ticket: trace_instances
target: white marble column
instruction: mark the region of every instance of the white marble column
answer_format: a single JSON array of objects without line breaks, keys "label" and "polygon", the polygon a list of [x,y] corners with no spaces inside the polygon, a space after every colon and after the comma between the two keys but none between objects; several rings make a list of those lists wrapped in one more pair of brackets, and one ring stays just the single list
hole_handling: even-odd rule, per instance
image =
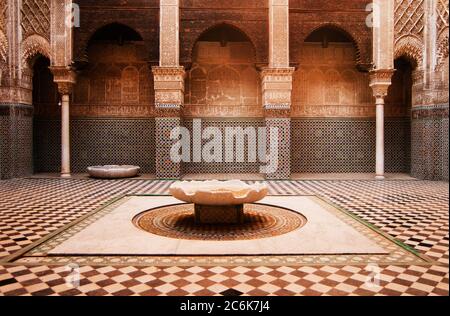
[{"label": "white marble column", "polygon": [[385,97],[387,96],[388,90],[391,84],[391,80],[393,73],[396,71],[392,69],[386,69],[382,70],[381,69],[377,70],[370,71],[370,85],[373,90],[376,102],[376,164],[376,173],[375,178],[381,180],[385,178],[385,150],[384,127],[384,113]]},{"label": "white marble column", "polygon": [[70,99],[73,88],[76,81],[76,73],[69,67],[56,67],[54,66],[50,68],[54,76],[54,80],[57,85],[61,100],[61,177],[71,177],[70,154]]},{"label": "white marble column", "polygon": [[63,94],[61,97],[61,177],[71,177],[70,154],[70,94]]},{"label": "white marble column", "polygon": [[384,139],[384,97],[377,97],[376,100],[376,175],[376,179],[384,179],[385,164],[384,159],[385,148]]},{"label": "white marble column", "polygon": [[388,89],[391,84],[391,79],[394,72],[394,0],[373,0],[373,17],[374,21],[373,26],[373,62],[374,68],[370,73],[370,86],[374,92],[376,111],[376,179],[384,179],[385,175],[385,161],[384,157],[385,153],[384,124],[384,100],[388,92]]},{"label": "white marble column", "polygon": [[51,64],[50,68],[54,77],[54,81],[58,86],[61,102],[61,177],[70,177],[71,173],[70,146],[70,103],[73,87],[76,82],[76,75],[74,69],[72,69],[73,43],[73,24],[68,22],[72,21],[72,0],[51,0],[51,21],[50,26]]}]

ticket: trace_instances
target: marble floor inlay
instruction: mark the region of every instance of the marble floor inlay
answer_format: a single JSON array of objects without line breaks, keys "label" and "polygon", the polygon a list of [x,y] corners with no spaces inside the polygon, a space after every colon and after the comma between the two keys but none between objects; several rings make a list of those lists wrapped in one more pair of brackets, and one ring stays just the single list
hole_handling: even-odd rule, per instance
[{"label": "marble floor inlay", "polygon": [[[58,179],[40,178],[36,179],[17,179],[0,182],[0,296],[25,295],[221,295],[232,290],[247,295],[442,295],[447,296],[449,292],[448,241],[448,183],[416,180],[366,181],[354,180],[338,181],[334,180],[318,181],[267,181],[271,195],[313,195],[325,200],[340,210],[364,220],[366,229],[374,228],[390,239],[390,245],[395,245],[392,241],[399,241],[418,253],[432,259],[431,263],[423,264],[417,259],[402,263],[394,260],[374,262],[378,267],[380,286],[367,286],[365,282],[373,272],[357,255],[353,260],[337,261],[335,256],[320,255],[300,256],[225,256],[185,257],[123,256],[39,257],[37,253],[25,260],[23,255],[32,251],[31,246],[45,238],[49,240],[69,225],[84,218],[105,205],[113,197],[141,194],[166,194],[173,181],[153,180],[112,180]],[[67,267],[75,259],[79,266],[80,288],[67,288],[66,279],[70,273]],[[382,259],[378,256],[371,256],[373,260]]]}]

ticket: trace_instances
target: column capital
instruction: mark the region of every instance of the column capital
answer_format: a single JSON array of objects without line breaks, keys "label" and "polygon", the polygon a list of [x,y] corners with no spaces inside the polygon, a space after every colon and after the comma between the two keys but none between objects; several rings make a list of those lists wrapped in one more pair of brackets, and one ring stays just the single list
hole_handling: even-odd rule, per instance
[{"label": "column capital", "polygon": [[181,109],[184,103],[184,84],[185,72],[184,67],[180,66],[174,67],[167,67],[153,66],[152,70],[154,77],[155,101],[156,117],[179,117],[181,113]]},{"label": "column capital", "polygon": [[392,82],[392,77],[396,69],[377,69],[369,71],[370,84],[369,84],[373,91],[374,96],[377,98],[382,98],[386,97],[389,88]]},{"label": "column capital", "polygon": [[294,67],[274,68],[268,68],[268,67],[261,70],[263,105],[266,113],[266,117],[290,117],[291,98],[293,75],[295,69]]},{"label": "column capital", "polygon": [[76,73],[72,67],[62,66],[53,66],[49,67],[54,77],[54,82],[57,84],[58,88],[58,92],[62,95],[67,95],[72,93],[73,87],[75,85],[76,81]]},{"label": "column capital", "polygon": [[292,79],[292,76],[295,71],[295,67],[262,67],[261,70],[261,75],[263,79],[267,78],[272,80],[276,78],[276,80],[279,80],[284,77],[285,78],[291,77]]},{"label": "column capital", "polygon": [[169,79],[173,80],[176,76],[177,78],[175,79],[181,79],[177,77],[181,77],[182,80],[184,80],[185,73],[185,70],[183,66],[152,66],[152,71],[155,76],[164,77],[168,77],[168,76],[172,77]]}]

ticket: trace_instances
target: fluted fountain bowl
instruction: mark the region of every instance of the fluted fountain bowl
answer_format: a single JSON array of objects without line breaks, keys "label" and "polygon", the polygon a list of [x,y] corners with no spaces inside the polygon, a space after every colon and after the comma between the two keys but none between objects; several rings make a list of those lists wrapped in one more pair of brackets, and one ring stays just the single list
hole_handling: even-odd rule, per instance
[{"label": "fluted fountain bowl", "polygon": [[239,205],[256,202],[267,196],[268,192],[268,188],[266,184],[261,183],[257,183],[250,185],[239,180],[223,181],[211,180],[213,181],[186,181],[174,183],[170,188],[170,194],[180,200],[188,203],[192,203],[200,205],[222,206],[229,205]]},{"label": "fluted fountain bowl", "polygon": [[87,168],[89,175],[94,178],[107,179],[112,179],[129,178],[134,177],[138,175],[141,168],[137,166],[121,165],[106,165],[104,166],[93,166]]}]

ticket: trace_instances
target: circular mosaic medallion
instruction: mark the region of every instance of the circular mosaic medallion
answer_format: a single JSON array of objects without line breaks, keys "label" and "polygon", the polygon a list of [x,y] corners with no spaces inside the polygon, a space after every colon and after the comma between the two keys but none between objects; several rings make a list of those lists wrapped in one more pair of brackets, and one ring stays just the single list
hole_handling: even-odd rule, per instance
[{"label": "circular mosaic medallion", "polygon": [[144,212],[138,215],[133,219],[133,223],[140,229],[153,234],[176,239],[199,240],[246,240],[272,237],[282,235],[298,229],[304,226],[307,221],[305,217],[300,214],[290,210],[273,206],[258,204],[246,204],[244,207],[244,224],[197,224],[195,221],[193,204],[181,204],[161,207]]}]

